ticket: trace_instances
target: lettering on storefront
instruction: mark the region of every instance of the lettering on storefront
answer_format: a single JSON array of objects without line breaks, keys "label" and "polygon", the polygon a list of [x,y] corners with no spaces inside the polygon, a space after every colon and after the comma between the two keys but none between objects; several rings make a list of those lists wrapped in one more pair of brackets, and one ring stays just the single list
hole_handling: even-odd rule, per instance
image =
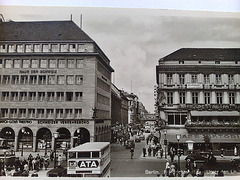
[{"label": "lettering on storefront", "polygon": [[52,120],[40,120],[39,119],[38,124],[89,124],[89,121],[87,120],[54,120],[56,121]]},{"label": "lettering on storefront", "polygon": [[0,123],[7,124],[32,124],[33,123],[32,120],[1,120]]},{"label": "lettering on storefront", "polygon": [[[230,138],[228,139],[233,138],[238,138],[236,139],[240,138],[240,134],[230,134],[232,135],[228,134],[208,134],[209,137],[215,139],[228,138],[226,139]],[[204,137],[203,135],[193,134],[183,134],[182,136],[183,140],[184,138],[187,139],[200,138],[204,138]]]},{"label": "lettering on storefront", "polygon": [[197,110],[209,110],[207,111],[216,110],[240,110],[240,105],[232,104],[234,105],[224,104],[213,104],[215,105],[207,104],[200,105],[198,104],[181,104],[180,106],[179,104],[179,109]]},{"label": "lettering on storefront", "polygon": [[0,123],[5,124],[36,124],[34,123],[41,124],[89,124],[89,120],[40,120],[36,121],[28,120],[0,120]]},{"label": "lettering on storefront", "polygon": [[19,73],[22,74],[39,74],[37,73],[44,74],[56,74],[57,72],[57,70],[20,70]]}]

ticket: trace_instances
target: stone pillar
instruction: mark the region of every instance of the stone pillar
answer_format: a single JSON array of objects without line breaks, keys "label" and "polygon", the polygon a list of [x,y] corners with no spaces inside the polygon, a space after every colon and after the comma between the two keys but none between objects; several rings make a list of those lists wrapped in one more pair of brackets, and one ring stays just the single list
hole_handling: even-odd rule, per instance
[{"label": "stone pillar", "polygon": [[71,136],[70,143],[70,148],[73,148],[74,140],[74,136]]},{"label": "stone pillar", "polygon": [[15,136],[14,149],[15,152],[19,151],[18,150],[18,136]]},{"label": "stone pillar", "polygon": [[235,100],[235,104],[240,104],[240,92],[238,91],[237,90]]},{"label": "stone pillar", "polygon": [[37,150],[37,140],[36,136],[33,136],[33,152],[36,152]]},{"label": "stone pillar", "polygon": [[216,75],[215,74],[211,74],[209,75],[210,83],[211,84],[216,84]]},{"label": "stone pillar", "polygon": [[186,104],[192,104],[192,96],[190,91],[187,91],[186,96]]},{"label": "stone pillar", "polygon": [[201,91],[199,93],[199,104],[204,104],[204,93],[205,92]]},{"label": "stone pillar", "polygon": [[198,83],[203,83],[204,81],[204,76],[201,72],[199,75],[198,73]]},{"label": "stone pillar", "polygon": [[174,99],[173,104],[179,104],[179,93],[180,92],[176,91],[174,93]]},{"label": "stone pillar", "polygon": [[55,139],[53,135],[52,137],[52,148],[51,146],[53,152],[54,150],[55,146],[54,148],[55,144]]},{"label": "stone pillar", "polygon": [[228,81],[228,75],[227,74],[223,74],[222,77],[222,83],[225,85],[229,84]]},{"label": "stone pillar", "polygon": [[223,94],[223,104],[229,104],[229,95],[227,91],[224,91]]},{"label": "stone pillar", "polygon": [[214,91],[212,91],[211,94],[211,104],[216,104],[217,102],[216,96],[216,92]]}]

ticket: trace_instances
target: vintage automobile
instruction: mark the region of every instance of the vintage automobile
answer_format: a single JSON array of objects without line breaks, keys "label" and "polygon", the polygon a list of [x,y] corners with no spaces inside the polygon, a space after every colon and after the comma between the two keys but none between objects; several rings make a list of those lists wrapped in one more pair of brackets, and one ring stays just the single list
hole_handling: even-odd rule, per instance
[{"label": "vintage automobile", "polygon": [[189,160],[192,162],[194,161],[199,165],[197,166],[202,166],[207,170],[220,170],[218,169],[230,171],[234,170],[239,171],[240,171],[240,158],[228,159],[218,159],[210,152],[199,152],[201,153],[189,154],[185,159],[186,161]]},{"label": "vintage automobile", "polygon": [[126,145],[125,144],[126,149],[135,148],[135,144],[134,140],[127,140]]},{"label": "vintage automobile", "polygon": [[47,176],[50,177],[66,177],[67,175],[67,169],[63,167],[59,166],[55,168],[50,170],[50,171],[47,172]]},{"label": "vintage automobile", "polygon": [[140,136],[135,136],[134,140],[135,138],[135,142],[141,142]]}]

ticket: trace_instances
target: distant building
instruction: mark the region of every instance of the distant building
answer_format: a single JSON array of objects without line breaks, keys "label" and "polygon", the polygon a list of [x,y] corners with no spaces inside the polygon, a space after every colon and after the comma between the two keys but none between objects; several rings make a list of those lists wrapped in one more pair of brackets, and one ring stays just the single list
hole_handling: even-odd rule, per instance
[{"label": "distant building", "polygon": [[160,120],[167,131],[168,146],[177,147],[176,133],[181,135],[180,144],[181,148],[187,149],[187,141],[190,140],[194,142],[194,150],[202,150],[213,149],[215,154],[220,154],[220,149],[224,148],[226,154],[233,154],[233,150],[236,146],[240,150],[240,121],[239,117],[240,107],[240,49],[202,48],[182,48],[160,59],[156,68],[157,82],[158,86],[156,104]]},{"label": "distant building", "polygon": [[124,126],[124,125],[128,124],[128,101],[127,97],[123,94],[121,90],[120,90],[113,84],[112,83],[111,92],[111,118],[112,118],[111,122],[112,126],[116,125],[120,125],[120,124]]},{"label": "distant building", "polygon": [[39,22],[0,22],[0,108],[1,115],[0,120],[1,125],[0,132],[0,136],[7,139],[15,150],[21,148],[35,151],[47,148],[53,148],[54,138],[53,134],[58,131],[59,135],[57,139],[57,148],[69,148],[79,144],[91,141],[110,141],[111,123],[111,72],[114,71],[110,65],[110,61],[97,44],[81,29],[73,21],[43,21]]}]

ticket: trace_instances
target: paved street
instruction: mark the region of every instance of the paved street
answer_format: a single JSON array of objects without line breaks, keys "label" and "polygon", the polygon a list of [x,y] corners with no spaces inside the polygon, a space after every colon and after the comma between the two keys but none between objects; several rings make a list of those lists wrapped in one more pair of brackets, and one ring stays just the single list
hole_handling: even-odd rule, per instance
[{"label": "paved street", "polygon": [[[123,145],[117,144],[112,144],[111,149],[111,177],[156,177],[159,172],[162,176],[166,161],[165,158],[159,159],[155,157],[142,157],[142,149],[145,145],[145,141],[141,141],[140,143],[136,143],[136,145],[133,159],[130,158],[130,150],[125,148]],[[181,160],[181,167],[185,167],[185,162]]]},{"label": "paved street", "polygon": [[[145,145],[146,141],[141,141],[140,143],[136,143],[134,155],[133,159],[130,158],[130,150],[126,149],[124,145],[116,144],[111,144],[111,177],[156,177],[160,172],[160,176],[162,177],[164,169],[165,169],[166,160],[164,157],[160,159],[156,157],[148,157],[150,156],[143,157],[142,154],[142,149]],[[53,168],[53,162],[51,162],[49,167],[48,170],[41,170],[37,172],[40,178],[41,177],[46,177],[46,172]],[[24,157],[19,157],[22,158],[26,158],[28,157],[30,153],[35,157],[38,153],[43,156],[45,152],[24,152]],[[181,156],[180,163],[181,170],[184,170],[185,166],[185,157],[187,156]],[[240,174],[235,172],[233,173],[225,172],[225,176],[239,176]],[[206,176],[210,177],[215,175],[211,172],[205,172],[205,176]],[[228,159],[235,158],[230,156],[225,156],[224,159]],[[18,157],[20,156],[20,152],[15,153]],[[66,163],[64,160],[63,164],[66,168]],[[222,157],[218,156],[215,158],[219,159]],[[177,156],[175,156],[175,160],[177,160]],[[32,171],[31,170],[30,175],[34,172]],[[57,153],[62,154],[62,151]],[[170,162],[170,158],[168,157],[168,158]]]}]

